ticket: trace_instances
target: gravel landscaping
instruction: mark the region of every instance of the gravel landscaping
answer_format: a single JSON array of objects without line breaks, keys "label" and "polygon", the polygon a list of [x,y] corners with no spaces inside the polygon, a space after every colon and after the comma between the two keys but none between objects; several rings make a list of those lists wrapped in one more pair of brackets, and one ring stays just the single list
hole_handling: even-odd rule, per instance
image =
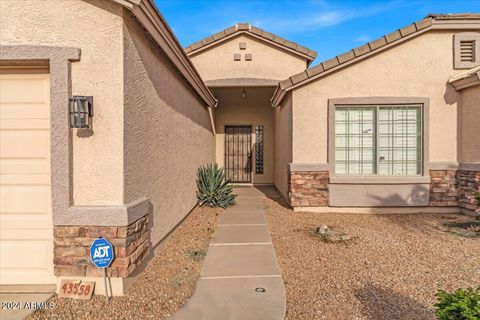
[{"label": "gravel landscaping", "polygon": [[[470,221],[474,219],[463,215],[445,214],[392,214],[388,215],[295,213],[278,202],[268,199],[265,202],[268,222],[276,252],[285,282],[287,298],[287,319],[435,319],[433,305],[436,301],[435,294],[438,289],[450,290],[461,287],[480,286],[480,238],[466,237],[441,229],[444,224]],[[344,232],[353,238],[349,241],[333,243],[323,241],[315,233],[316,228],[325,225]]]},{"label": "gravel landscaping", "polygon": [[55,296],[50,300],[55,303],[55,308],[51,310],[40,310],[31,315],[26,319],[163,319],[175,313],[186,301],[192,293],[203,262],[208,245],[212,237],[220,210],[206,207],[202,207],[194,210],[170,236],[165,242],[159,254],[150,264],[128,291],[126,295],[121,297],[115,297],[106,305],[104,296],[95,296],[89,301],[85,301],[66,299],[60,299]]}]

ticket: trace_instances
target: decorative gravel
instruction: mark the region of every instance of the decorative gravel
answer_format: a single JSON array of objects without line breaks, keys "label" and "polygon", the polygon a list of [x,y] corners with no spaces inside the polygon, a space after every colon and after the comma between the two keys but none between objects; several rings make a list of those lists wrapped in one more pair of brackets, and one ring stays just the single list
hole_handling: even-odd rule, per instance
[{"label": "decorative gravel", "polygon": [[206,207],[194,209],[191,213],[171,235],[166,241],[158,254],[123,297],[115,297],[106,304],[104,296],[95,296],[89,301],[85,301],[66,299],[59,299],[56,295],[52,299],[56,307],[51,310],[38,310],[27,318],[30,319],[156,319],[163,319],[175,313],[186,301],[191,295],[200,272],[208,245],[212,237],[220,210]]},{"label": "decorative gravel", "polygon": [[[381,215],[325,213],[296,213],[268,198],[265,202],[268,222],[276,252],[286,285],[287,305],[286,319],[423,319],[435,319],[433,305],[436,301],[435,294],[438,289],[450,290],[461,287],[480,287],[480,239],[464,237],[438,229],[445,223],[473,221],[472,217],[450,214],[399,214]],[[338,243],[328,243],[315,236],[314,229],[324,224],[353,236],[351,241]]]}]

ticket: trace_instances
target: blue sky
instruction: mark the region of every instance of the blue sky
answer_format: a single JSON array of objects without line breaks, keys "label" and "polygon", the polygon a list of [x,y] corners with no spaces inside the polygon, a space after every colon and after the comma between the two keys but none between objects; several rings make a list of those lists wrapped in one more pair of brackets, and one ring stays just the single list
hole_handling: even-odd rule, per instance
[{"label": "blue sky", "polygon": [[241,1],[227,0],[154,0],[156,4],[184,47],[190,44],[239,22],[246,22],[300,44],[318,52],[318,56],[314,63],[315,64],[370,41],[420,19],[429,13],[454,13],[475,12],[480,13],[480,0],[389,0],[383,1],[351,0],[347,1],[333,0],[245,0]]}]

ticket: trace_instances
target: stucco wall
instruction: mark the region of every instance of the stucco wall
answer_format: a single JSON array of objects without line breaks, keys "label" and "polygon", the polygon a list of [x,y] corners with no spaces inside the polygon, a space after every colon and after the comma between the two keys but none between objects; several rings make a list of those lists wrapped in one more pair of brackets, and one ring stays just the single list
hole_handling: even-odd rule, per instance
[{"label": "stucco wall", "polygon": [[195,186],[196,171],[199,166],[214,161],[215,143],[207,108],[165,55],[145,34],[137,22],[129,13],[125,11],[124,38],[124,74],[125,106],[124,133],[125,203],[142,196],[148,197],[152,205],[153,215],[150,223],[152,227],[151,240],[154,245],[166,235],[196,204]]},{"label": "stucco wall", "polygon": [[459,123],[461,135],[461,143],[460,162],[465,162],[469,163],[474,162],[480,163],[480,86],[469,87],[461,91],[462,95],[460,108],[461,118]]},{"label": "stucco wall", "polygon": [[[282,80],[294,74],[305,70],[306,66],[306,59],[302,58],[287,51],[283,50],[247,35],[239,35],[217,45],[191,56],[190,57],[203,79],[207,80],[231,78],[256,78]],[[246,42],[246,50],[239,50],[239,42]],[[245,53],[252,53],[252,61],[245,61]],[[234,61],[234,56],[235,52],[241,54],[241,61]]]},{"label": "stucco wall", "polygon": [[461,71],[453,70],[452,34],[445,32],[430,32],[349,67],[329,76],[318,80],[298,89],[293,92],[293,163],[327,163],[328,140],[328,99],[347,97],[366,97],[385,96],[408,97],[428,97],[430,101],[430,133],[429,156],[431,162],[457,162],[457,103],[460,95],[446,84],[450,76]]},{"label": "stucco wall", "polygon": [[[17,45],[71,46],[82,49],[80,61],[71,64],[72,90],[73,95],[93,95],[94,102],[93,134],[89,133],[77,134],[77,130],[73,130],[73,196],[74,204],[79,205],[121,204],[123,200],[123,183],[122,179],[123,165],[123,129],[122,120],[123,116],[122,23],[120,7],[108,1],[83,1],[79,0],[59,1],[50,0],[40,1],[14,1],[6,0],[0,2],[0,28],[2,44]],[[65,101],[65,108],[69,107]]]},{"label": "stucco wall", "polygon": [[225,137],[224,133],[225,125],[252,125],[252,149],[255,143],[255,127],[258,125],[264,125],[264,174],[256,174],[254,162],[254,148],[252,151],[252,183],[273,183],[273,138],[274,134],[273,117],[273,109],[270,104],[269,100],[273,94],[274,88],[246,88],[246,98],[242,98],[242,88],[218,88],[211,91],[219,101],[215,116],[216,136],[216,161],[220,166],[224,166],[225,162]]},{"label": "stucco wall", "polygon": [[274,145],[274,176],[273,181],[275,186],[285,199],[288,199],[288,166],[292,161],[292,96],[288,95],[282,105],[274,109],[274,124],[275,128]]}]

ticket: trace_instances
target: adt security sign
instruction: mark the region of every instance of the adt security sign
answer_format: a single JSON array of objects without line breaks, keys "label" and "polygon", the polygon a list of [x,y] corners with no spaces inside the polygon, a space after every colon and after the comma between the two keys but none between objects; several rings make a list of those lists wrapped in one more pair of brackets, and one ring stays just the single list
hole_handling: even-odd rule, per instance
[{"label": "adt security sign", "polygon": [[90,248],[90,258],[97,268],[108,268],[113,260],[114,258],[114,253],[113,246],[104,238],[98,238],[93,241]]}]

